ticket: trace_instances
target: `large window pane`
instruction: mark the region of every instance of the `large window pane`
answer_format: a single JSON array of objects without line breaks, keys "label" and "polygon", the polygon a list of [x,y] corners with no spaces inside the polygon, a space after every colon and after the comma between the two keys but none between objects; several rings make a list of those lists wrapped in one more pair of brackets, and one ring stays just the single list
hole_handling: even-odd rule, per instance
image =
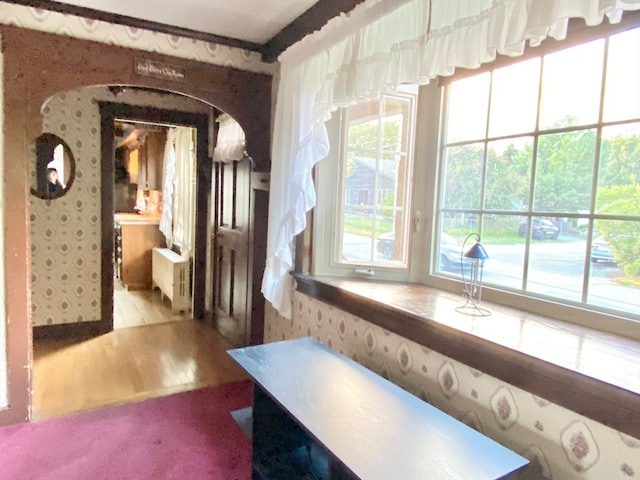
[{"label": "large window pane", "polygon": [[515,65],[495,70],[493,74],[491,93],[491,106],[489,122],[489,136],[493,137],[525,133],[534,131],[538,101],[540,58],[535,58]]},{"label": "large window pane", "polygon": [[446,149],[445,184],[445,190],[444,207],[450,209],[461,209],[481,208],[481,190],[484,160],[484,143],[459,146],[450,147]]},{"label": "large window pane", "polygon": [[522,210],[527,208],[529,198],[533,140],[530,136],[512,139],[489,142],[487,152],[487,179],[484,200],[486,210]]},{"label": "large window pane", "polygon": [[525,252],[525,240],[518,235],[518,229],[519,217],[511,215],[485,215],[483,222],[482,237],[482,243],[489,256],[484,265],[484,280],[486,284],[518,290],[522,288]]},{"label": "large window pane", "polygon": [[640,118],[640,56],[637,51],[640,40],[640,29],[636,29],[611,36],[608,54],[604,110],[604,121],[610,121],[634,119]]},{"label": "large window pane", "polygon": [[581,130],[579,131],[540,136],[538,143],[534,193],[534,210],[540,211],[577,213],[590,208],[596,134],[595,130]]},{"label": "large window pane", "polygon": [[560,224],[552,219],[535,217],[531,219],[531,242],[529,246],[529,265],[526,290],[549,297],[558,298],[575,302],[581,302],[583,289],[586,243],[584,239],[576,237],[563,237],[559,240]]},{"label": "large window pane", "polygon": [[540,128],[545,129],[594,123],[598,120],[601,90],[604,47],[604,40],[598,40],[586,44],[564,50],[545,56],[543,67],[542,89],[540,119]]},{"label": "large window pane", "polygon": [[[469,232],[478,232],[490,257],[484,264],[484,283],[496,289],[519,292],[530,297],[599,310],[611,310],[640,320],[640,120],[640,27],[635,29],[506,66],[451,82],[447,87],[444,117],[446,122],[440,161],[439,224],[440,235],[432,243],[438,256],[450,245],[461,242]],[[458,262],[451,270],[440,257],[434,259],[442,276],[450,277],[464,271],[464,262]],[[491,92],[489,109],[485,92],[489,84]],[[488,125],[483,115],[487,110]],[[549,307],[541,303],[541,311]]]},{"label": "large window pane", "polygon": [[590,255],[591,268],[590,275],[588,302],[592,304],[637,315],[640,315],[640,221],[623,221],[597,220],[595,226],[598,236],[593,239]]},{"label": "large window pane", "polygon": [[471,140],[476,140],[485,137],[486,132],[489,92],[490,73],[486,73],[458,81],[451,85],[450,90],[446,128],[448,143]]},{"label": "large window pane", "polygon": [[598,187],[596,193],[596,210],[599,214],[622,215],[633,215],[640,216],[640,123],[633,123],[603,128],[601,146],[600,165],[598,179]]}]

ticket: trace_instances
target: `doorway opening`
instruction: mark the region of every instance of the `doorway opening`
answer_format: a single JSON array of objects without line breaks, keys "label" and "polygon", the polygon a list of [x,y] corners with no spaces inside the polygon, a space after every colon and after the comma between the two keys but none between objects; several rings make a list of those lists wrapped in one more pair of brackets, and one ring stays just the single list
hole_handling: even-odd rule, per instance
[{"label": "doorway opening", "polygon": [[[114,330],[114,277],[129,290],[133,283],[136,287],[153,287],[151,259],[153,248],[165,248],[187,259],[189,280],[186,285],[190,291],[190,309],[195,319],[204,320],[206,316],[205,291],[208,219],[211,166],[207,153],[209,118],[203,114],[134,106],[120,103],[100,102],[102,166],[102,212],[112,212],[102,216],[102,320],[108,330]],[[164,151],[172,147],[176,157],[183,157],[181,163],[175,161],[173,168],[176,174],[165,170]],[[144,254],[136,257],[137,264],[129,269],[126,247],[141,247]],[[170,219],[165,218],[165,230],[159,229],[163,209],[172,201]],[[118,160],[117,151],[123,148],[128,150],[126,160]],[[164,189],[163,181],[159,178],[170,180],[174,193]],[[162,168],[156,154],[148,155],[150,150],[163,152]],[[127,149],[127,139],[134,136],[134,149]],[[128,196],[120,198],[115,194],[119,189],[127,192]],[[154,147],[148,142],[146,148],[139,148],[153,138]],[[176,182],[180,172],[183,180]],[[103,159],[116,159],[112,163]],[[175,219],[172,214],[180,211]],[[138,216],[141,210],[143,222]],[[133,243],[128,246],[129,236]],[[149,159],[155,155],[155,162]]]},{"label": "doorway opening", "polygon": [[[62,274],[48,274],[63,283],[85,273],[87,264],[97,256],[99,268],[91,269],[91,281],[97,275],[95,282],[101,290],[90,290],[85,276],[83,288],[74,289],[77,305],[95,291],[97,307],[99,320],[43,326],[41,332],[48,328],[61,338],[40,338],[34,348],[32,418],[38,419],[215,384],[221,380],[232,381],[238,376],[225,377],[219,368],[231,369],[224,361],[224,353],[229,346],[211,326],[201,321],[205,318],[204,283],[198,276],[206,274],[199,250],[206,256],[208,236],[195,234],[193,261],[193,298],[182,320],[114,331],[114,276],[115,234],[114,223],[115,201],[113,191],[115,183],[114,153],[121,138],[115,141],[118,122],[123,120],[143,124],[151,131],[151,124],[158,124],[165,128],[183,128],[195,137],[189,148],[194,150],[195,172],[192,176],[196,209],[204,214],[194,214],[193,221],[206,232],[208,221],[208,201],[211,185],[211,163],[208,159],[209,117],[211,106],[204,104],[201,112],[188,112],[111,102],[106,92],[94,102],[87,100],[93,93],[82,93],[70,98],[82,98],[84,123],[72,129],[78,132],[71,144],[80,166],[78,178],[65,204],[52,204],[50,218],[62,220],[61,235],[77,237],[78,249],[74,243],[53,259],[51,271],[61,268]],[[136,181],[143,184],[142,193],[146,210],[152,210],[153,194],[144,190],[154,190],[151,168],[145,171],[139,154]],[[68,132],[70,121],[60,115],[59,123]],[[51,296],[61,295],[61,287],[53,285]],[[214,360],[221,366],[205,371]],[[76,220],[87,227],[71,226]],[[55,231],[55,225],[42,227]],[[93,307],[94,299],[84,302]],[[95,104],[99,107],[94,115],[92,108]],[[153,304],[145,303],[142,309],[146,309]],[[173,99],[173,105],[179,104],[179,99]],[[133,294],[143,290],[124,291]],[[154,298],[161,296],[156,289]]]},{"label": "doorway opening", "polygon": [[192,267],[194,259],[196,159],[197,130],[191,127],[122,118],[116,118],[114,125],[114,254],[113,328],[117,329],[183,320],[191,317],[193,284]]}]

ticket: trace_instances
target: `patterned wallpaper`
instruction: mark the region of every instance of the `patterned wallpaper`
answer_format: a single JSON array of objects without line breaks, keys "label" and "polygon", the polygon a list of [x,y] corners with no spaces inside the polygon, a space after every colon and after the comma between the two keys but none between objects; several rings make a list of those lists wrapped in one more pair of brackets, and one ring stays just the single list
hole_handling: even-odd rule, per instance
[{"label": "patterned wallpaper", "polygon": [[[115,97],[104,87],[89,87],[58,94],[50,98],[42,108],[43,120],[42,131],[56,134],[68,144],[72,151],[76,164],[76,178],[70,189],[63,197],[52,200],[44,200],[31,195],[30,232],[31,236],[32,292],[33,325],[37,326],[101,320],[101,230],[100,125],[99,107],[96,101],[113,101]],[[128,90],[118,96],[118,101],[129,104],[204,113],[209,113],[209,105],[184,96]],[[30,174],[35,180],[35,163]]]},{"label": "patterned wallpaper", "polygon": [[268,304],[265,319],[265,342],[311,336],[358,362],[532,461],[534,469],[520,478],[603,480],[626,480],[640,478],[640,441],[483,373],[350,314],[295,291],[292,320],[282,317]]},{"label": "patterned wallpaper", "polygon": [[260,54],[241,49],[145,30],[102,22],[40,9],[2,2],[0,10],[0,23],[69,36],[118,46],[138,49],[144,51],[154,52],[206,63],[237,68],[243,70],[259,73],[273,74],[279,67],[277,63],[270,64],[262,62]]}]

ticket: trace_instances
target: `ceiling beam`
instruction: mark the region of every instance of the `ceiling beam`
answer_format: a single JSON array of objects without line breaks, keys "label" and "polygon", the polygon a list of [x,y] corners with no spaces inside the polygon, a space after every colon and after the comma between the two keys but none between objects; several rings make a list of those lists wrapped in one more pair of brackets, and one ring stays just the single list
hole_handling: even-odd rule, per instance
[{"label": "ceiling beam", "polygon": [[320,29],[331,19],[339,15],[350,11],[365,0],[319,0],[319,1],[267,42],[263,46],[261,50],[262,56],[262,60],[269,63],[276,61],[279,55],[290,46],[299,41],[308,34]]}]

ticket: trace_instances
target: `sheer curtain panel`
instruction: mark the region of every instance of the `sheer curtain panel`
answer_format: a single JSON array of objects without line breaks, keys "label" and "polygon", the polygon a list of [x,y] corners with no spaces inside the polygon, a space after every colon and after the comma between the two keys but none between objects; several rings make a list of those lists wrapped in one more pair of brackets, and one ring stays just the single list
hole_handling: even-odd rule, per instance
[{"label": "sheer curtain panel", "polygon": [[167,139],[164,150],[163,173],[162,207],[159,228],[164,235],[166,240],[167,247],[171,248],[173,241],[173,203],[176,156],[174,146],[176,129],[169,129],[167,133]]},{"label": "sheer curtain panel", "polygon": [[226,113],[219,116],[217,120],[219,127],[213,157],[213,162],[229,162],[242,160],[245,156],[245,134],[239,123]]}]

